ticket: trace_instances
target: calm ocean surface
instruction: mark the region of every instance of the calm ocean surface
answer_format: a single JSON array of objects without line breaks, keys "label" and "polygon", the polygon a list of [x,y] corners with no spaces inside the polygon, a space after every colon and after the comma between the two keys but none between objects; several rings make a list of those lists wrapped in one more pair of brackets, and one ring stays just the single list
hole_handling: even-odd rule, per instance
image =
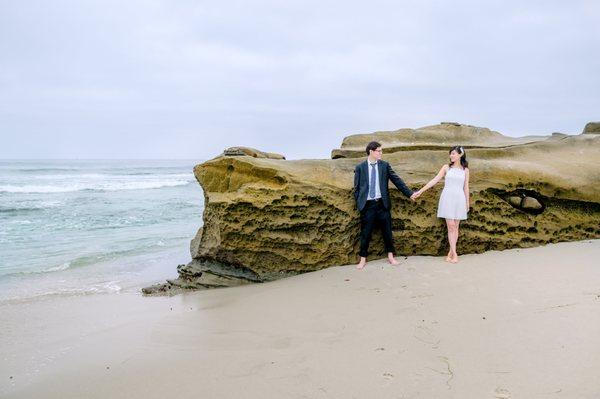
[{"label": "calm ocean surface", "polygon": [[193,166],[201,161],[162,160],[126,161],[73,160],[65,161],[0,161],[0,301],[11,301],[58,295],[76,295],[136,289],[145,284],[176,276],[176,264],[189,261],[189,243],[202,223],[203,193],[192,172]]}]

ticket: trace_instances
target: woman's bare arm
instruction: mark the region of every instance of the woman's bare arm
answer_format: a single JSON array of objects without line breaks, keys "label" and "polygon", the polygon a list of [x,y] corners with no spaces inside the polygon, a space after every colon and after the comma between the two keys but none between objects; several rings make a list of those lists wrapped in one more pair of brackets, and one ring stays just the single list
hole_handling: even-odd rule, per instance
[{"label": "woman's bare arm", "polygon": [[470,202],[469,183],[469,170],[467,167],[465,170],[464,195],[465,194],[466,201],[467,213],[470,209]]},{"label": "woman's bare arm", "polygon": [[436,176],[426,184],[426,185],[416,192],[417,196],[417,197],[424,193],[425,191],[434,186],[444,177],[448,169],[448,165],[443,165],[442,167]]}]

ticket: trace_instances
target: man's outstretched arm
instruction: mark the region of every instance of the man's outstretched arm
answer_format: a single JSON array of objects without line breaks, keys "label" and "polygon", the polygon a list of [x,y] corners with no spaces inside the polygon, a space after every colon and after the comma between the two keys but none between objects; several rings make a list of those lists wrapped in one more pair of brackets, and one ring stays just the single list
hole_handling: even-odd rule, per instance
[{"label": "man's outstretched arm", "polygon": [[388,170],[388,176],[389,178],[396,187],[407,197],[411,197],[413,193],[411,189],[407,187],[403,180],[395,173],[391,167],[391,166],[388,162],[387,166]]}]

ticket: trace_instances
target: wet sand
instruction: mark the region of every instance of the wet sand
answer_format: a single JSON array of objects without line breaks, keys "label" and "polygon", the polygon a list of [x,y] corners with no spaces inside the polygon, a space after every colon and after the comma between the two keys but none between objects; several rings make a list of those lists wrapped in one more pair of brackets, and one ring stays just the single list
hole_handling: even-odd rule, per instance
[{"label": "wet sand", "polygon": [[0,305],[0,398],[13,398],[395,398],[600,398],[600,339],[600,239],[464,256],[459,264],[449,264],[436,257],[400,257],[400,266],[389,266],[384,260],[371,262],[361,272],[352,266],[336,267],[264,284],[188,293],[172,297],[143,297],[135,291],[98,295],[62,297]]}]

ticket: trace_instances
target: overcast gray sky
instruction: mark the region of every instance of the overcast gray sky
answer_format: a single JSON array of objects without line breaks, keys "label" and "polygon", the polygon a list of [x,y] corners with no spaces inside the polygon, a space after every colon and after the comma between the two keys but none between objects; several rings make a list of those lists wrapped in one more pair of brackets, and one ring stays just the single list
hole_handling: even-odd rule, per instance
[{"label": "overcast gray sky", "polygon": [[435,124],[447,119],[487,127],[512,136],[555,132],[580,133],[586,121],[600,120],[600,1],[280,1],[94,1],[0,0],[0,158],[171,158],[204,159],[216,155],[228,146],[245,145],[285,154],[289,158],[326,158],[345,135]]}]

